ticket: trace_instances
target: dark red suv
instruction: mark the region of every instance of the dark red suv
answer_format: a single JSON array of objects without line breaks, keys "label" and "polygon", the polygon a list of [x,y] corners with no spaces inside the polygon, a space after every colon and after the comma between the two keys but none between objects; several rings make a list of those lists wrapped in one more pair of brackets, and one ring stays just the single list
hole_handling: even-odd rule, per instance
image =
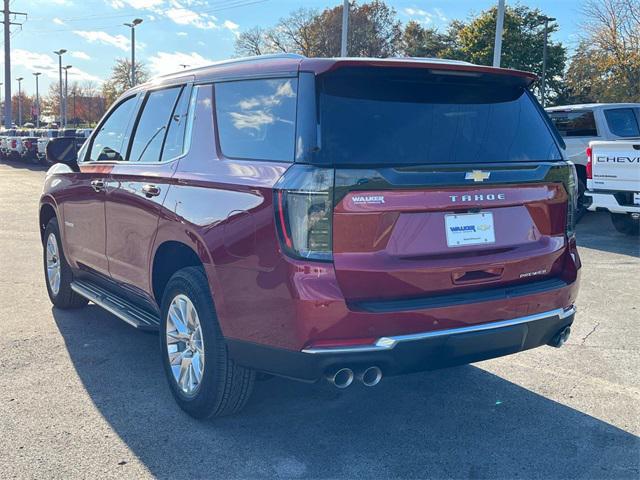
[{"label": "dark red suv", "polygon": [[342,389],[356,380],[370,387],[384,376],[432,369],[496,357],[547,344],[559,346],[567,339],[574,316],[580,264],[572,226],[576,191],[573,165],[563,160],[561,139],[528,89],[536,77],[528,73],[451,61],[400,59],[309,59],[291,54],[230,61],[162,77],[128,91],[117,101],[79,152],[62,137],[48,144],[48,158],[57,162],[47,174],[40,212],[47,289],[55,307],[82,307],[89,300],[138,328],[159,329],[162,360],[173,395],[184,410],[197,418],[237,412],[249,398],[257,371],[312,382],[325,377]]}]

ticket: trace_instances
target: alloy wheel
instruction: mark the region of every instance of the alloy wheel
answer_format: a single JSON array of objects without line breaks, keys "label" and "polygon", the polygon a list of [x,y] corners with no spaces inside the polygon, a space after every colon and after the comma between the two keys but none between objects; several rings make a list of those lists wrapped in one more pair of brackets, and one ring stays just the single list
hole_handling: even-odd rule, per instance
[{"label": "alloy wheel", "polygon": [[58,294],[60,288],[61,272],[61,267],[57,241],[56,237],[54,233],[50,233],[47,239],[46,250],[46,262],[47,278],[51,290],[54,296]]}]

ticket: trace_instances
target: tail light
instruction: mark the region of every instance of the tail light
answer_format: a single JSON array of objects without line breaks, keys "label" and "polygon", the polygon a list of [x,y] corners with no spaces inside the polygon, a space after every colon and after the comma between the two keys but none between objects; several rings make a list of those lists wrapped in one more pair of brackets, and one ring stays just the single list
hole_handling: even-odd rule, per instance
[{"label": "tail light", "polygon": [[587,158],[586,175],[587,179],[592,179],[593,168],[592,159],[592,148],[587,146],[586,151]]},{"label": "tail light", "polygon": [[332,222],[334,169],[318,168],[306,165],[294,165],[288,169],[275,186],[274,192],[275,219],[281,247],[286,254],[295,258],[323,261],[332,261]]},{"label": "tail light", "polygon": [[24,141],[23,144],[26,149],[31,149],[32,146],[32,142],[27,140],[28,141]]},{"label": "tail light", "polygon": [[13,139],[12,141],[11,139],[11,148],[15,149],[17,146],[17,140]]}]

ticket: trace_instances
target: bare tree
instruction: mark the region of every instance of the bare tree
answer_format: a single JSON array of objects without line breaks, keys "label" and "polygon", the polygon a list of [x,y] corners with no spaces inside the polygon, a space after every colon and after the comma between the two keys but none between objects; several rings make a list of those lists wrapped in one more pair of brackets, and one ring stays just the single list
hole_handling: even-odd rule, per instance
[{"label": "bare tree", "polygon": [[266,38],[267,32],[262,27],[255,27],[240,33],[236,39],[235,44],[235,51],[237,56],[251,56],[262,55],[266,53],[270,53]]}]

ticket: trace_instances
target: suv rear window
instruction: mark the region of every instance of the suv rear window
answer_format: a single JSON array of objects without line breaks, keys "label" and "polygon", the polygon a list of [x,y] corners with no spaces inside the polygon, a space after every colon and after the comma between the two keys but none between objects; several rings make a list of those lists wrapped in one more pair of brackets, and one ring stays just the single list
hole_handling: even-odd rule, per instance
[{"label": "suv rear window", "polygon": [[598,136],[594,115],[592,111],[577,111],[573,112],[567,111],[554,111],[548,113],[549,117],[556,127],[562,137],[579,137],[588,136],[593,137]]},{"label": "suv rear window", "polygon": [[297,87],[297,79],[290,78],[265,79],[224,82],[215,84],[215,101],[217,124],[221,148],[224,155],[231,158],[285,161],[293,161],[295,138]]},{"label": "suv rear window", "polygon": [[379,69],[361,71],[345,69],[319,78],[320,151],[315,155],[321,163],[340,164],[395,165],[481,163],[524,161],[558,160],[561,156],[549,125],[525,88],[506,79],[500,81],[464,75],[432,75],[420,70],[391,71]]},{"label": "suv rear window", "polygon": [[606,110],[604,112],[609,130],[615,135],[621,137],[640,137],[640,131],[637,118],[632,108],[618,108]]}]

